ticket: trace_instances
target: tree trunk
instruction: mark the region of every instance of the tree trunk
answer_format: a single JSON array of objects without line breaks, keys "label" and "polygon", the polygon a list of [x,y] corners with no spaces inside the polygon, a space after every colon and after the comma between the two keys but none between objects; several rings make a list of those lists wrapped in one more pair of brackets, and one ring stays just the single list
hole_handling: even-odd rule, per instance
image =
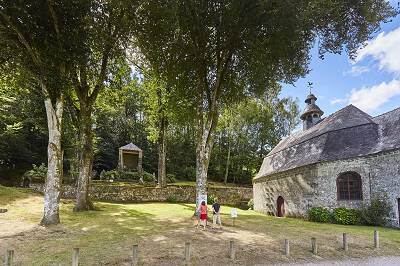
[{"label": "tree trunk", "polygon": [[224,183],[227,184],[227,180],[229,171],[230,161],[231,146],[231,142],[232,141],[228,140],[228,152],[226,164],[225,174],[224,179]]},{"label": "tree trunk", "polygon": [[200,139],[200,135],[197,143],[196,152],[196,207],[202,202],[199,202],[199,195],[207,195],[207,176],[210,158],[212,147],[212,137],[208,134],[212,133],[208,130],[204,130]]},{"label": "tree trunk", "polygon": [[165,117],[161,117],[163,118],[160,118],[160,127],[158,143],[158,183],[159,187],[164,188],[167,186],[166,177],[166,124],[167,122]]},{"label": "tree trunk", "polygon": [[79,123],[80,121],[79,130],[79,143],[80,147],[79,152],[79,173],[77,185],[76,203],[75,204],[74,211],[85,211],[93,209],[93,205],[89,197],[89,189],[90,181],[92,173],[93,157],[92,132],[92,125],[91,112],[90,108],[86,107],[81,102],[81,108],[79,114]]},{"label": "tree trunk", "polygon": [[64,104],[64,99],[62,95],[56,99],[55,107],[52,103],[49,97],[45,97],[45,105],[47,117],[49,139],[48,144],[48,168],[44,191],[44,213],[40,224],[46,226],[60,223],[59,214],[60,188],[61,186],[63,171],[63,153],[61,145],[62,125],[62,119]]}]

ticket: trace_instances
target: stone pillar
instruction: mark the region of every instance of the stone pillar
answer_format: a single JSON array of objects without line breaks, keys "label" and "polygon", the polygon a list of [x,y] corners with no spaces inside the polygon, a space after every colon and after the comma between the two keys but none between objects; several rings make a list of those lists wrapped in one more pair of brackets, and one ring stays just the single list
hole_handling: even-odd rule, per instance
[{"label": "stone pillar", "polygon": [[138,172],[143,172],[142,163],[142,151],[140,151],[138,155]]},{"label": "stone pillar", "polygon": [[118,167],[121,171],[123,168],[123,152],[120,148],[119,151],[119,158]]}]

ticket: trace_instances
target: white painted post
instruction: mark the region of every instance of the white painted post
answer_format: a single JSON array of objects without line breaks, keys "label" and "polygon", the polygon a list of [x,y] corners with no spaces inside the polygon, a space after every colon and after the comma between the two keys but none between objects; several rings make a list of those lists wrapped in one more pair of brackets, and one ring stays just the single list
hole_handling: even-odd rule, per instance
[{"label": "white painted post", "polygon": [[73,248],[72,262],[72,266],[79,266],[79,248]]}]

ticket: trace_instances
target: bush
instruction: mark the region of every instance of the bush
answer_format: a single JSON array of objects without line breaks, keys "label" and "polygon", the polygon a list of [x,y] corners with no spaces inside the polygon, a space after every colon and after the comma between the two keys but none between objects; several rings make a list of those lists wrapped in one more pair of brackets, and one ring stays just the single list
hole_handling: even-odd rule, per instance
[{"label": "bush", "polygon": [[308,210],[308,218],[310,221],[317,222],[326,223],[330,222],[331,218],[331,213],[329,210],[329,209],[322,207],[313,207]]},{"label": "bush", "polygon": [[177,198],[174,196],[173,195],[169,196],[166,200],[167,202],[172,203],[177,203]]},{"label": "bush", "polygon": [[361,208],[361,219],[363,224],[370,225],[378,225],[382,226],[386,225],[387,221],[387,217],[390,217],[391,207],[388,202],[384,199],[386,197],[381,197],[382,199],[381,199],[377,197],[373,199],[372,199],[370,204]]},{"label": "bush", "polygon": [[333,216],[335,223],[339,224],[348,225],[352,225],[361,224],[361,218],[360,211],[358,210],[341,207],[342,208],[335,208],[333,212]]},{"label": "bush", "polygon": [[250,199],[247,204],[247,205],[249,209],[249,210],[253,210],[254,208],[254,200],[252,199]]},{"label": "bush", "polygon": [[138,173],[140,172],[125,171],[115,170],[105,171],[103,170],[100,174],[100,179],[103,180],[127,181],[144,182],[155,182],[155,177],[151,174],[146,172]]},{"label": "bush", "polygon": [[173,174],[168,174],[166,175],[167,181],[167,183],[175,183],[177,180],[175,175]]},{"label": "bush", "polygon": [[216,197],[212,195],[208,195],[207,198],[207,204],[210,205],[214,203],[217,198],[218,197]]},{"label": "bush", "polygon": [[149,182],[153,183],[156,182],[156,179],[154,175],[147,172],[143,172],[142,174],[142,178],[143,182],[148,182],[151,183]]},{"label": "bush", "polygon": [[181,170],[179,176],[183,177],[182,178],[182,180],[195,181],[196,179],[196,171],[194,167],[186,167]]},{"label": "bush", "polygon": [[42,164],[38,166],[34,164],[31,166],[34,167],[30,170],[26,172],[25,171],[24,177],[28,177],[33,182],[37,182],[44,183],[47,175],[47,170],[48,170],[45,164],[43,162]]}]

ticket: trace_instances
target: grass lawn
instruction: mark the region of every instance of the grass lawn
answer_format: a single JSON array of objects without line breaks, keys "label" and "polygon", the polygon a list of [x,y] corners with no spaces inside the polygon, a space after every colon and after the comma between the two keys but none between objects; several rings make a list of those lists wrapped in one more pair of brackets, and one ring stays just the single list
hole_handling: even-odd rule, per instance
[{"label": "grass lawn", "polygon": [[[239,216],[235,227],[231,227],[231,221],[229,217],[230,208],[222,206],[222,221],[226,224],[222,231],[208,228],[204,231],[194,227],[191,218],[194,208],[191,204],[150,203],[146,204],[122,204],[99,202],[94,203],[98,210],[82,213],[72,213],[73,201],[61,200],[61,225],[48,228],[37,226],[42,216],[42,196],[23,189],[7,188],[0,186],[0,208],[7,208],[8,212],[0,214],[0,245],[1,263],[6,249],[12,247],[15,251],[15,265],[70,265],[73,247],[81,247],[80,265],[129,265],[131,244],[138,242],[140,247],[140,265],[181,265],[185,241],[192,241],[192,265],[250,265],[261,263],[322,261],[330,259],[363,258],[373,256],[400,254],[400,230],[380,228],[381,249],[377,251],[373,249],[373,227],[359,226],[346,226],[314,223],[296,219],[271,217],[251,211],[238,210]],[[227,256],[230,239],[236,240],[237,250],[237,261],[231,262]],[[342,232],[347,232],[349,236],[349,252],[343,252],[340,247]],[[319,253],[316,257],[310,253],[310,237],[316,237],[319,245]],[[282,255],[283,241],[286,238],[290,240],[291,255],[287,257]]]}]

